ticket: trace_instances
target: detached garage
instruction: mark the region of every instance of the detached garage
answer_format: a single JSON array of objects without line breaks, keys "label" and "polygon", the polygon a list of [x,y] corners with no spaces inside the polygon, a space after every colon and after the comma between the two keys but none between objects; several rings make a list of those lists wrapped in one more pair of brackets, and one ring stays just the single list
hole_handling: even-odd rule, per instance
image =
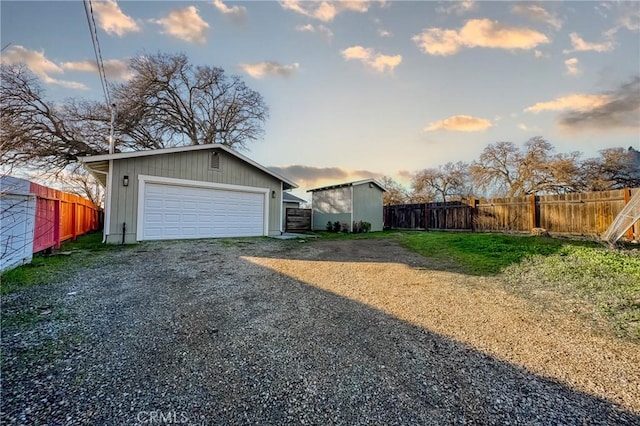
[{"label": "detached garage", "polygon": [[298,187],[295,183],[271,171],[223,145],[213,144],[92,156],[79,159],[106,188],[105,213],[105,242],[110,243],[128,243],[150,240],[157,240],[276,235],[281,234],[282,200],[282,191]]}]

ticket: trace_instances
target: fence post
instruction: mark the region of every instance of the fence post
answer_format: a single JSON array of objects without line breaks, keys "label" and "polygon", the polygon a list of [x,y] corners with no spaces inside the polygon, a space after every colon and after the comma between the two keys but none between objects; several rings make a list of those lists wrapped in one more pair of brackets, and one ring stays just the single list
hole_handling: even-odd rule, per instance
[{"label": "fence post", "polygon": [[538,220],[536,213],[536,195],[535,193],[530,195],[530,210],[531,224],[530,228],[536,228],[537,226],[537,218]]},{"label": "fence post", "polygon": [[428,203],[425,203],[424,206],[424,227],[425,231],[428,231],[429,227],[429,214]]},{"label": "fence post", "polygon": [[72,233],[72,241],[75,241],[77,236],[77,225],[78,227],[77,220],[78,217],[77,212],[77,203],[73,202],[71,204],[71,213]]},{"label": "fence post", "polygon": [[[631,198],[631,190],[630,188],[626,188],[622,191],[624,192],[624,196],[625,206],[630,202]],[[631,241],[634,237],[634,226],[632,226],[627,230],[626,234],[626,238]]]},{"label": "fence post", "polygon": [[61,228],[60,215],[60,207],[61,199],[54,199],[54,224],[53,235],[56,249],[60,249],[60,232]]},{"label": "fence post", "polygon": [[478,201],[475,197],[472,197],[470,201],[471,201],[470,218],[470,222],[471,232],[475,232],[476,231],[475,226],[476,208]]}]

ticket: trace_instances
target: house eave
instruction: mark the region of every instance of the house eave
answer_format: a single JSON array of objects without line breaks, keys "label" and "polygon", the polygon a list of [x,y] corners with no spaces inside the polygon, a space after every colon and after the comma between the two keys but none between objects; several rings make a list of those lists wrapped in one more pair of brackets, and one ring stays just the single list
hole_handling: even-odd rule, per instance
[{"label": "house eave", "polygon": [[383,185],[378,182],[377,180],[373,179],[366,179],[357,181],[338,184],[321,187],[310,189],[306,192],[314,192],[338,188],[358,186],[364,184],[372,184],[376,186],[384,192],[387,192]]},{"label": "house eave", "polygon": [[132,158],[151,156],[195,151],[217,149],[224,151],[251,165],[269,175],[278,179],[283,182],[283,190],[299,188],[297,184],[289,179],[281,175],[266,168],[245,156],[231,149],[225,145],[219,144],[207,144],[205,145],[193,145],[169,148],[150,150],[124,152],[109,154],[104,154],[82,157],[78,157],[78,160],[85,165],[87,169],[92,170],[91,164],[98,163],[102,164],[111,160],[118,160]]}]

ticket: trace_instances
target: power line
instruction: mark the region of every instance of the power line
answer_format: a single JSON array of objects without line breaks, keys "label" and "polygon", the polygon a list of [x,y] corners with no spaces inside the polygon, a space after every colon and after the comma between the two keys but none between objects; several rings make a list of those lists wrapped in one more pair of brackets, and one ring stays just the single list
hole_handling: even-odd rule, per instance
[{"label": "power line", "polygon": [[106,102],[108,107],[111,108],[111,102],[106,75],[97,33],[93,11],[91,0],[84,0],[83,3],[88,24],[91,38],[96,59],[96,62],[101,83]]}]

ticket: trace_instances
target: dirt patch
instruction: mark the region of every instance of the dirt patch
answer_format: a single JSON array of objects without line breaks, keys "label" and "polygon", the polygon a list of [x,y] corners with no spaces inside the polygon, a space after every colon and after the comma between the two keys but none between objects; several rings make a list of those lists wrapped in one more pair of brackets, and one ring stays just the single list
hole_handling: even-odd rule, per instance
[{"label": "dirt patch", "polygon": [[128,250],[101,254],[102,261],[55,285],[28,289],[3,300],[3,310],[48,304],[65,314],[36,323],[29,330],[2,329],[2,416],[8,423],[103,424],[145,423],[154,412],[193,424],[464,424],[607,424],[640,422],[639,348],[635,345],[582,333],[579,321],[569,315],[551,316],[532,310],[522,301],[500,290],[491,280],[454,273],[388,240],[355,240],[310,242],[249,239],[149,243]]},{"label": "dirt patch", "polygon": [[351,240],[347,241],[321,241],[297,253],[296,259],[250,258],[255,262],[327,291],[367,305],[413,324],[464,343],[507,362],[521,366],[534,373],[564,382],[577,389],[614,401],[640,413],[640,345],[587,332],[589,324],[570,311],[564,314],[536,309],[525,301],[504,291],[495,279],[470,276],[444,270],[452,267],[407,251],[395,242],[387,240]]}]

